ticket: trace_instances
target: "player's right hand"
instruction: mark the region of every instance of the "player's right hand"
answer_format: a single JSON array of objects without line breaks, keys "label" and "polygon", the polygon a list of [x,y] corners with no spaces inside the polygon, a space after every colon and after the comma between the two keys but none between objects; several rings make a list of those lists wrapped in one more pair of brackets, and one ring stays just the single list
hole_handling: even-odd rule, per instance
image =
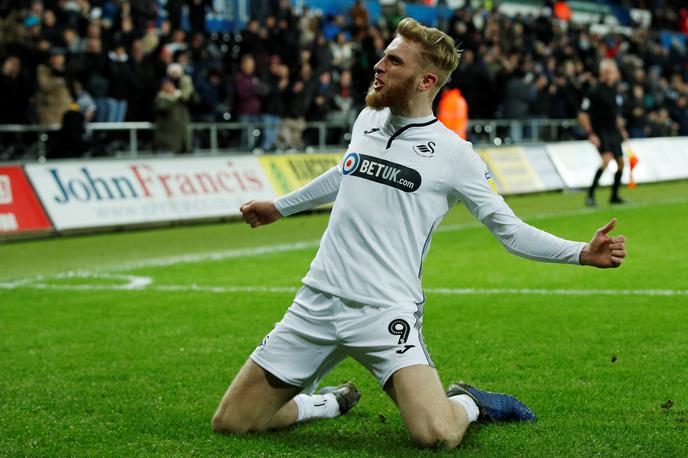
[{"label": "player's right hand", "polygon": [[276,208],[273,202],[269,201],[249,201],[241,206],[240,209],[244,221],[253,228],[263,225],[269,224],[281,218],[282,216]]}]

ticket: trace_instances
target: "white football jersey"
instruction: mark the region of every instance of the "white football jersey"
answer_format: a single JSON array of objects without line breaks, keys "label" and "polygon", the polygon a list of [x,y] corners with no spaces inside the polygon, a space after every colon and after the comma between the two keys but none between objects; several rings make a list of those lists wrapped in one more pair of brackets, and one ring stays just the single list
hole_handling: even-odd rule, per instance
[{"label": "white football jersey", "polygon": [[469,143],[461,139],[433,116],[412,121],[392,115],[389,109],[378,111],[365,108],[361,113],[352,128],[352,140],[338,168],[342,176],[328,226],[322,238],[319,250],[303,280],[304,284],[333,295],[372,305],[418,307],[424,300],[421,282],[423,261],[429,249],[433,232],[452,206],[460,199],[482,222],[487,215],[507,206],[491,186],[488,168]]}]

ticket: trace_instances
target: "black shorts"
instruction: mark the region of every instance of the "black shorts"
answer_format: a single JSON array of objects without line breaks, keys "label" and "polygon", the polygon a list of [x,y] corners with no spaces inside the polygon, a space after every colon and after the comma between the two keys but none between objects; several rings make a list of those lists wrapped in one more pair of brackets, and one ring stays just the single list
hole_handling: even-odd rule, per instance
[{"label": "black shorts", "polygon": [[595,132],[599,138],[601,143],[598,149],[600,154],[611,152],[615,158],[619,158],[623,157],[622,145],[623,139],[621,135],[618,131],[614,130],[615,131],[605,131]]}]

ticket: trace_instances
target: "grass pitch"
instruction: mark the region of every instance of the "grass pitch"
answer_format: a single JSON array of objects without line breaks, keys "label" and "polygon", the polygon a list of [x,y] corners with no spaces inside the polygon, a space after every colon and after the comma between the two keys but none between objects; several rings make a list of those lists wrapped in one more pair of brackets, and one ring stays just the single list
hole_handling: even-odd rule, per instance
[{"label": "grass pitch", "polygon": [[[236,223],[0,244],[0,456],[399,456],[434,455],[413,447],[397,411],[364,368],[348,360],[325,378],[326,385],[352,379],[363,392],[361,403],[343,418],[297,426],[283,432],[237,437],[215,435],[209,421],[227,385],[251,351],[282,316],[309,265],[328,219],[325,213],[289,218],[257,231]],[[483,388],[514,393],[533,409],[539,418],[535,424],[472,425],[458,453],[463,456],[688,456],[688,255],[688,181],[644,186],[625,194],[631,205],[582,209],[582,193],[510,197],[509,204],[529,223],[569,239],[587,240],[614,215],[620,220],[615,232],[627,235],[629,256],[620,270],[606,270],[536,263],[511,256],[461,206],[450,213],[436,235],[423,271],[427,296],[424,335],[444,383],[460,378]]]}]

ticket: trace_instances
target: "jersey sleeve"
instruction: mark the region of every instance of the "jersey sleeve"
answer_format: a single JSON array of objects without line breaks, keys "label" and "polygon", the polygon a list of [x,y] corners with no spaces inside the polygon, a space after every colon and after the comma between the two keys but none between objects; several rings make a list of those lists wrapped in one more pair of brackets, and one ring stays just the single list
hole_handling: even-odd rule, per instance
[{"label": "jersey sleeve", "polygon": [[275,207],[284,217],[319,206],[328,203],[332,202],[336,199],[341,181],[342,175],[339,165],[333,167],[306,185],[292,192],[274,200]]},{"label": "jersey sleeve", "polygon": [[453,173],[449,184],[470,212],[482,222],[486,216],[500,208],[504,203],[502,197],[492,188],[490,173],[485,163],[473,149],[471,143],[466,142],[457,144],[458,152],[449,166],[453,168]]},{"label": "jersey sleeve", "polygon": [[490,214],[486,217],[483,223],[510,253],[529,259],[544,262],[576,264],[580,264],[580,253],[586,244],[582,242],[569,241],[556,236],[527,224],[517,217],[510,208],[504,203],[503,207],[497,211]]},{"label": "jersey sleeve", "polygon": [[555,236],[525,223],[517,217],[503,199],[493,190],[489,180],[489,172],[484,162],[473,150],[469,142],[467,143],[456,167],[452,185],[459,196],[471,213],[481,221],[510,253],[529,259],[546,262],[580,264],[580,253],[586,243],[566,240]]}]

